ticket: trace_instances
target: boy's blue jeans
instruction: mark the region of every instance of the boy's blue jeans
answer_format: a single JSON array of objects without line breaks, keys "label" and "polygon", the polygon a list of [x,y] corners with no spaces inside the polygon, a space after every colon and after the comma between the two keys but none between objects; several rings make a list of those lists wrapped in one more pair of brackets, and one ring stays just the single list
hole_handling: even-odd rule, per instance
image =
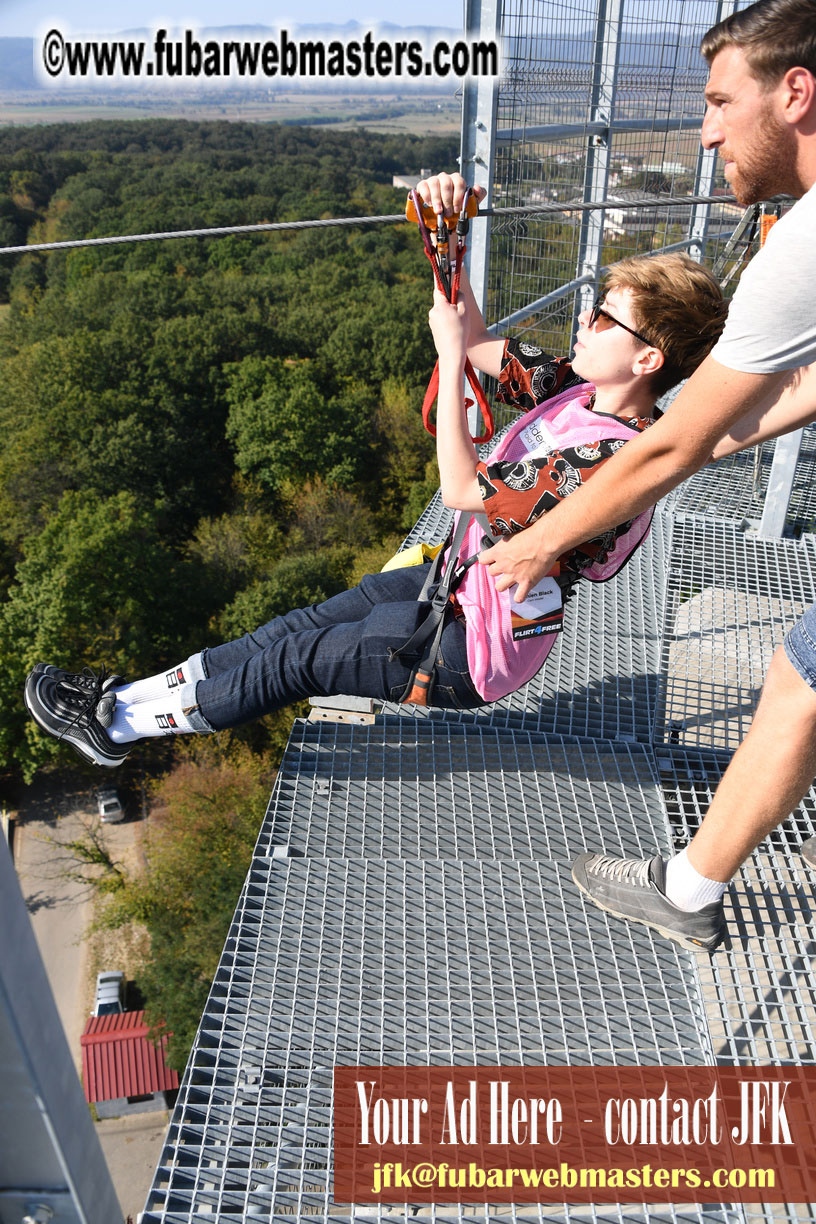
[{"label": "boy's blue jeans", "polygon": [[[194,687],[195,708],[186,713],[195,730],[205,732],[239,726],[302,698],[345,694],[395,701],[402,695],[418,658],[391,660],[388,652],[406,642],[419,624],[422,606],[416,602],[429,568],[426,564],[363,577],[359,586],[314,606],[290,612],[235,641],[203,651],[200,661],[204,677]],[[464,622],[453,617],[452,609],[442,637],[432,704],[444,708],[471,708],[486,704],[473,687],[468,670]]]}]

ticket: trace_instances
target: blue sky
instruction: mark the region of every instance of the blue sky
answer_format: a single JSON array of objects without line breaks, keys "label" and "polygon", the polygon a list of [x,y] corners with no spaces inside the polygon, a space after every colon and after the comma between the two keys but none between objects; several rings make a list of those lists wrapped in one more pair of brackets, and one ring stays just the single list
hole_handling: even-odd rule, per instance
[{"label": "blue sky", "polygon": [[[343,24],[352,18],[350,6],[337,0],[0,0],[0,36],[32,36],[53,26],[65,32],[92,33],[158,26],[201,27],[296,24],[296,20],[303,24],[328,22]],[[377,0],[361,0],[355,19],[361,21],[391,20],[396,24],[460,27],[462,6],[456,3],[440,6],[437,0],[416,0],[387,17]]]}]

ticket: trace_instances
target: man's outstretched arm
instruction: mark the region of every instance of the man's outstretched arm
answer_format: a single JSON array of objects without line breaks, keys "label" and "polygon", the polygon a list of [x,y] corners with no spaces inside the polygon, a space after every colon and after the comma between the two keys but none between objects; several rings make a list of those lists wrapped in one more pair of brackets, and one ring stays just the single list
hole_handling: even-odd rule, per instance
[{"label": "man's outstretched arm", "polygon": [[769,399],[765,398],[736,422],[717,443],[713,451],[713,459],[717,460],[742,450],[759,444],[767,439],[775,438],[798,429],[816,419],[816,364],[788,371],[787,379],[780,392]]},{"label": "man's outstretched arm", "polygon": [[709,356],[689,380],[663,418],[604,463],[587,483],[524,531],[498,544],[480,556],[480,563],[487,565],[500,591],[518,583],[515,598],[522,599],[565,552],[638,515],[708,462],[718,441],[743,417],[775,402],[786,392],[791,395],[791,371],[775,374],[749,374],[725,368]]}]

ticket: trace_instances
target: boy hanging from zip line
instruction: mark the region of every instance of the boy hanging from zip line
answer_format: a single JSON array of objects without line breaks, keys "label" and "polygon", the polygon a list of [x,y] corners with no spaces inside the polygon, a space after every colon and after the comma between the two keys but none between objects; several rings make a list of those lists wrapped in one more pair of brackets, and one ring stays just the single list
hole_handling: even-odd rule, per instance
[{"label": "boy hanging from zip line", "polygon": [[[456,306],[436,289],[429,320],[439,360],[437,451],[443,502],[468,519],[458,560],[474,558],[488,541],[522,531],[590,478],[620,447],[651,424],[656,399],[700,364],[721,332],[727,310],[714,277],[686,256],[677,253],[623,261],[611,267],[599,302],[580,314],[573,359],[553,358],[534,345],[490,335],[464,276]],[[430,608],[422,590],[429,576],[428,563],[365,576],[359,585],[320,604],[286,613],[237,640],[206,649],[153,676],[129,683],[103,667],[75,672],[39,663],[27,677],[24,702],[40,727],[98,766],[118,766],[139,740],[172,734],[207,733],[237,727],[305,697],[345,694],[399,702],[414,697],[423,648],[416,644]],[[437,600],[440,638],[434,644],[425,696],[427,704],[450,709],[478,708],[519,689],[541,669],[560,627],[562,596],[580,576],[599,581],[614,576],[647,534],[651,510],[570,551],[559,559],[558,574],[544,581],[518,606],[481,565],[455,566],[460,580],[453,594]],[[524,413],[482,462],[469,435],[462,374],[468,356],[476,368],[499,379],[498,399]],[[460,210],[467,188],[459,175],[440,175],[418,184],[423,201],[448,216]],[[445,580],[456,560],[447,549]]]}]

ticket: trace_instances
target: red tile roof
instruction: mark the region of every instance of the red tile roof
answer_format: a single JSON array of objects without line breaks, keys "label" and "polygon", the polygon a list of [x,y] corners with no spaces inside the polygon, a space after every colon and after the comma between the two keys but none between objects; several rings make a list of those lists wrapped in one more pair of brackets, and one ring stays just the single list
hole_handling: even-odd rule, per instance
[{"label": "red tile roof", "polygon": [[86,1098],[90,1102],[145,1095],[178,1087],[178,1074],[165,1065],[164,1053],[167,1037],[163,1038],[157,1047],[148,1037],[148,1026],[144,1020],[144,1011],[133,1011],[115,1015],[92,1017],[87,1021],[81,1040],[83,1069],[83,1082]]}]

